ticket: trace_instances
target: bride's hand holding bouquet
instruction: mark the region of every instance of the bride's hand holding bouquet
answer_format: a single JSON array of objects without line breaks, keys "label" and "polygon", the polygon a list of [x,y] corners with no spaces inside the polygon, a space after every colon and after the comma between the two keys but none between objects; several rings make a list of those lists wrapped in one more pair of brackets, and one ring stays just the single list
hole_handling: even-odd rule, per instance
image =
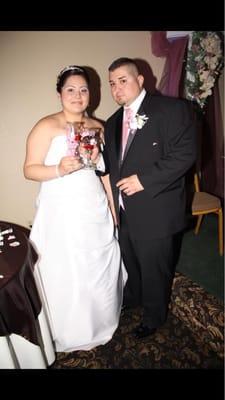
[{"label": "bride's hand holding bouquet", "polygon": [[62,177],[78,170],[82,168],[83,168],[82,160],[79,157],[75,156],[65,156],[64,158],[63,156],[59,163],[56,167],[57,175],[58,177]]}]

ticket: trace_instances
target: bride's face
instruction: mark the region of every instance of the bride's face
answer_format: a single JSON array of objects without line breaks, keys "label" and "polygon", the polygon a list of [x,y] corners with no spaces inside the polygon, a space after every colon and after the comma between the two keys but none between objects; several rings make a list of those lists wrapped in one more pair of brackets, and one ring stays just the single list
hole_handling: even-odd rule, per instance
[{"label": "bride's face", "polygon": [[61,93],[61,101],[63,108],[71,112],[76,113],[81,113],[85,111],[88,106],[89,102],[89,89],[86,81],[83,76],[79,75],[72,75],[66,80],[62,88]]}]

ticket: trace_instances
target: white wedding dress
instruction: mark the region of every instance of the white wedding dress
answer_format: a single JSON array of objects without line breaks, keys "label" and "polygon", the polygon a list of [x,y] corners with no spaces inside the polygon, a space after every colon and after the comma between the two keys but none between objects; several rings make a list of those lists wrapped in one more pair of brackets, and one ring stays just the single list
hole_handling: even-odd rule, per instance
[{"label": "white wedding dress", "polygon": [[[106,195],[100,179],[92,170],[82,169],[71,174],[42,183],[37,201],[37,210],[30,237],[38,252],[39,259],[35,267],[35,277],[46,314],[48,318],[55,346],[57,352],[67,352],[77,350],[89,350],[110,340],[118,325],[120,315],[124,285],[128,276],[122,264],[118,242],[114,235],[114,226]],[[63,156],[67,154],[67,144],[66,135],[60,135],[53,139],[45,161],[46,165],[58,164]]]}]

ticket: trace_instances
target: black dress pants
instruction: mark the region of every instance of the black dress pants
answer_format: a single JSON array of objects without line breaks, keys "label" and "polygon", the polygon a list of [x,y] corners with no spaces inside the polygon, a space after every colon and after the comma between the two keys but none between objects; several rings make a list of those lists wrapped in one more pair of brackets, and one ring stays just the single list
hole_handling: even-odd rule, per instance
[{"label": "black dress pants", "polygon": [[171,292],[178,252],[181,244],[181,234],[171,235],[166,237],[154,239],[145,239],[137,237],[134,232],[131,232],[128,221],[126,216],[126,212],[121,209],[120,216],[120,220],[119,239],[123,260],[128,273],[128,280],[124,292],[124,304],[131,306],[135,306],[139,305],[143,306],[143,323],[151,328],[158,328],[166,321]]}]

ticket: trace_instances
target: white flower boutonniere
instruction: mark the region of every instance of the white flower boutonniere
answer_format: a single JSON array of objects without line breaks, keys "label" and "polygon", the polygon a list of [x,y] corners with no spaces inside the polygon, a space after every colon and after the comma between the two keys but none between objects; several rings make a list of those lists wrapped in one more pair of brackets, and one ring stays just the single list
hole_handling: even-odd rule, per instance
[{"label": "white flower boutonniere", "polygon": [[129,124],[130,129],[133,130],[142,129],[142,128],[145,124],[149,118],[145,115],[142,115],[136,114],[134,118],[132,118]]}]

